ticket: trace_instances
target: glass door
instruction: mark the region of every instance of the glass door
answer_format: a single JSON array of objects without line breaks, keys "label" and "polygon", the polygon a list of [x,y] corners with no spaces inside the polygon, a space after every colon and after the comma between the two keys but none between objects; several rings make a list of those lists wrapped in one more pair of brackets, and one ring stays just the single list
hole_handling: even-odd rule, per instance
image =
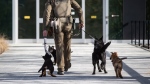
[{"label": "glass door", "polygon": [[19,39],[35,39],[36,37],[36,0],[17,0],[19,1],[19,5],[18,8],[19,6],[18,10],[19,14],[19,18],[18,23],[19,23],[18,30],[19,34],[18,32],[19,35],[18,36]]},{"label": "glass door", "polygon": [[123,38],[123,28],[122,30],[123,26],[123,0],[109,0],[109,39],[112,40],[122,40]]},{"label": "glass door", "polygon": [[[102,18],[103,11],[102,7],[103,9],[102,3],[103,5],[103,0],[85,0],[85,22],[86,20],[85,28],[86,32],[87,32],[93,36],[97,36],[95,37],[99,38],[103,35],[103,31],[102,33],[103,30],[103,26],[102,28],[103,24],[102,23],[103,19]],[[89,35],[85,34],[87,35],[85,35],[86,39],[90,38]]]}]

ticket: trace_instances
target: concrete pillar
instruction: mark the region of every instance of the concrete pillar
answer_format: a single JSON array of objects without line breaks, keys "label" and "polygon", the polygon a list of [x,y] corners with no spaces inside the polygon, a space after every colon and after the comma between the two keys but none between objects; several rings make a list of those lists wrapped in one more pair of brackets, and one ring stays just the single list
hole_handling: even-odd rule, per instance
[{"label": "concrete pillar", "polygon": [[39,8],[40,3],[39,0],[36,0],[36,43],[40,42],[39,41],[39,37],[40,39],[39,34],[40,28],[39,30],[40,26],[39,27],[40,23],[39,25],[40,21],[40,14],[39,16],[40,10],[40,6]]},{"label": "concrete pillar", "polygon": [[18,41],[18,24],[19,26],[18,21],[18,0],[12,0],[12,13],[13,11],[12,16],[12,40],[14,44],[15,42],[15,45]]},{"label": "concrete pillar", "polygon": [[109,0],[103,0],[103,38],[104,42],[107,42],[109,39]]},{"label": "concrete pillar", "polygon": [[[85,0],[82,0],[82,7],[84,20],[84,26],[83,30],[85,30]],[[85,44],[85,32],[82,31],[82,39]]]}]

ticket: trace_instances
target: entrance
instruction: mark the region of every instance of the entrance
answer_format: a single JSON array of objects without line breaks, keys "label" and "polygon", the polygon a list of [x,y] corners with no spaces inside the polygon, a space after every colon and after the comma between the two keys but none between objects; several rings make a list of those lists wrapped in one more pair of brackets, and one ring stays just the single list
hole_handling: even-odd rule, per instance
[{"label": "entrance", "polygon": [[[43,18],[42,18],[45,2],[48,0],[18,0],[19,2],[19,19],[19,28],[17,27],[17,23],[15,19],[15,24],[13,27],[14,33],[13,40],[15,40],[14,42],[20,42],[42,43],[43,41],[42,32],[42,28]],[[108,28],[108,7],[108,2],[109,0],[88,0],[76,0],[82,8],[83,9],[83,13],[85,24],[84,28],[82,29],[84,30],[93,36],[99,38],[100,38],[102,35],[105,41],[106,41],[108,37],[108,32],[107,34]],[[73,43],[86,43],[93,42],[93,39],[83,31],[82,31],[80,35],[77,37],[73,37],[72,42]],[[76,27],[78,27],[79,20],[77,17],[77,15],[73,9],[72,8],[72,12],[73,18],[76,18]],[[53,38],[49,37],[48,39],[50,43],[54,43],[54,42]],[[14,4],[18,1],[16,0],[15,0],[13,6],[17,6]],[[78,30],[75,30],[74,33],[78,32]],[[15,10],[17,10],[17,7],[15,7]],[[18,13],[16,11],[14,15]],[[19,32],[17,35],[17,31]]]},{"label": "entrance", "polygon": [[[113,42],[120,42],[129,43],[129,40],[124,40],[124,36],[127,35],[128,37],[128,35],[125,30],[123,31],[127,25],[130,26],[125,22],[123,25],[123,21],[127,21],[125,20],[123,20],[123,15],[124,12],[122,11],[126,11],[129,12],[126,9],[130,8],[127,3],[122,3],[127,0],[76,0],[81,6],[83,10],[85,19],[85,26],[83,29],[94,36],[101,37],[103,34],[103,38],[106,43],[109,39],[110,40]],[[12,42],[14,43],[29,42],[36,43],[43,42],[42,37],[42,30],[41,32],[42,27],[41,26],[43,22],[42,17],[44,6],[44,2],[45,4],[46,0],[12,0],[12,29],[11,28],[11,24],[9,23],[1,25],[2,26],[3,26],[0,30],[1,30],[8,35],[11,40],[11,32],[10,32],[12,30]],[[93,39],[92,39],[82,31],[82,33],[77,37],[73,37],[73,43],[88,43],[93,41]],[[129,17],[128,13],[127,14],[124,18],[124,19],[132,19],[130,17],[135,18],[135,17],[139,20],[139,14],[134,12],[136,15],[136,16],[133,14]],[[149,7],[150,6],[146,5],[146,18],[147,20],[149,18],[148,13],[149,15],[148,9]],[[134,3],[134,9],[130,10],[132,13],[132,10],[137,9],[138,9],[138,2],[136,6]],[[127,8],[123,10],[123,5],[127,4]],[[5,17],[7,18],[4,22],[10,21],[9,17]],[[0,2],[6,2],[10,4],[11,4],[11,2],[9,1],[4,1],[4,0]],[[143,2],[144,5],[146,3],[142,0],[138,0]],[[73,17],[76,18],[77,13],[76,15],[75,13]],[[145,5],[139,7],[143,7],[141,8],[142,10],[144,6],[145,8]],[[139,12],[143,14],[141,11],[137,10],[137,12]],[[76,24],[78,23],[78,19],[76,19]],[[11,10],[9,9],[8,10],[7,12],[11,12]],[[128,2],[129,3],[133,6],[132,3]],[[11,5],[8,6],[10,7],[7,8],[10,8]],[[5,14],[3,11],[2,14]],[[8,31],[6,30],[9,29],[10,31]],[[149,3],[147,0],[147,4]],[[19,8],[19,12],[18,14],[18,10]],[[25,16],[27,16],[26,18],[25,20]],[[18,26],[18,22],[19,20],[19,24]],[[49,39],[52,40],[52,38]],[[128,17],[128,18],[126,18],[125,17]],[[103,26],[102,24],[103,22]]]}]

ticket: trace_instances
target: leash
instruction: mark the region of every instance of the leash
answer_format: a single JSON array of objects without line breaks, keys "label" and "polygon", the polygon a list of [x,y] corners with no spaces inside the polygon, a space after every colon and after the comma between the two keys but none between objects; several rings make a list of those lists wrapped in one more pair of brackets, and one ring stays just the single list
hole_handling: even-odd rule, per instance
[{"label": "leash", "polygon": [[81,31],[80,29],[78,32],[79,33],[77,33],[72,36],[79,36]]},{"label": "leash", "polygon": [[86,34],[90,37],[97,41],[99,44],[99,40],[95,38],[97,37],[94,37],[88,33],[84,30],[83,29],[81,30],[85,32],[85,34]]},{"label": "leash", "polygon": [[83,30],[87,35],[96,40],[95,38],[84,30],[82,28],[82,32]]},{"label": "leash", "polygon": [[78,33],[77,33],[72,36],[76,36],[80,35],[81,30],[85,32],[85,34],[86,34],[93,39],[99,42],[99,40],[98,40],[93,36],[85,31],[86,30],[80,29],[79,29]]},{"label": "leash", "polygon": [[[77,19],[73,18],[72,26],[72,30],[75,30],[76,29],[75,22],[75,20]],[[74,36],[79,36],[81,31],[80,29],[78,32],[78,33],[71,35]]]},{"label": "leash", "polygon": [[46,39],[48,38],[44,38],[44,48],[45,52],[52,56],[54,56],[47,50],[46,43],[47,45]]},{"label": "leash", "polygon": [[96,37],[94,37],[88,33],[84,30],[83,29],[79,29],[78,33],[77,33],[72,36],[79,36],[81,31],[81,30],[85,32],[85,34],[86,34],[92,38],[96,40],[98,40],[94,38]]}]

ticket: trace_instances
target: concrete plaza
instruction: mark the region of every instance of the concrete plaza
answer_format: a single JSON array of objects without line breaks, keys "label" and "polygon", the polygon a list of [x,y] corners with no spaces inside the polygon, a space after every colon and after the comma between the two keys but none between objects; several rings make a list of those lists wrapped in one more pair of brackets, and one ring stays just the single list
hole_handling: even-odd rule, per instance
[{"label": "concrete plaza", "polygon": [[[55,66],[54,65],[55,69],[54,75],[55,73],[57,77],[52,77],[48,75],[46,76],[48,77],[40,77],[38,76],[42,73],[38,73],[39,68],[40,68],[43,63],[42,55],[44,55],[45,54],[43,45],[41,44],[10,44],[9,50],[4,53],[0,55],[0,84],[150,84],[150,52],[146,50],[139,48],[136,47],[129,44],[121,43],[112,43],[106,51],[107,55],[106,61],[107,59],[106,70],[109,72],[106,74],[103,72],[98,72],[97,68],[96,70],[96,74],[92,75],[93,70],[92,59],[91,54],[92,56],[93,48],[93,44],[72,44],[72,52],[73,50],[72,57],[72,66],[67,73],[66,71],[64,75],[57,75],[57,66]],[[127,57],[128,59],[123,60],[123,69],[122,74],[124,78],[123,79],[117,78],[116,79],[114,69],[111,62],[109,58],[110,56],[110,52],[114,52],[114,51],[118,52],[119,57]],[[53,45],[55,44],[50,44]]]}]

